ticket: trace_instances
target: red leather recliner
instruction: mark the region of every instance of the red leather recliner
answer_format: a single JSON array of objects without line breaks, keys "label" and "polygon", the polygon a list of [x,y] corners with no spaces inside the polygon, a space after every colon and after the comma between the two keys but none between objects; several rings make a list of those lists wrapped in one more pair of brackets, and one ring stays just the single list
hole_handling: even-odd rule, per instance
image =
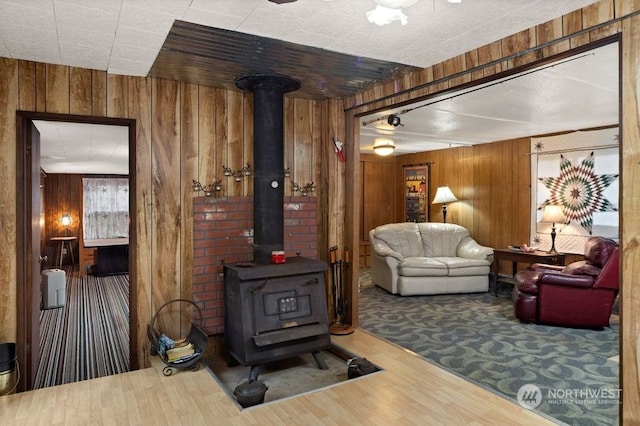
[{"label": "red leather recliner", "polygon": [[617,243],[612,240],[601,237],[590,237],[585,246],[585,260],[573,263],[565,267],[545,264],[533,264],[529,270],[519,271],[515,276],[515,284],[512,296],[515,316],[521,321],[564,326],[588,328],[600,328],[609,326],[609,320],[614,302],[619,291],[619,248]]}]

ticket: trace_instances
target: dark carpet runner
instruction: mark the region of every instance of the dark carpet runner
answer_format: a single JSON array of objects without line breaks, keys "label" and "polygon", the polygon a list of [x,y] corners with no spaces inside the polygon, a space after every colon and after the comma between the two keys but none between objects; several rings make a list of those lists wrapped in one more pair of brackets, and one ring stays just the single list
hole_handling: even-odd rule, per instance
[{"label": "dark carpet runner", "polygon": [[118,275],[102,277],[92,276],[79,277],[78,272],[67,269],[66,294],[66,304],[61,308],[40,310],[40,361],[36,375],[34,388],[41,388],[122,373],[129,371],[129,275]]}]

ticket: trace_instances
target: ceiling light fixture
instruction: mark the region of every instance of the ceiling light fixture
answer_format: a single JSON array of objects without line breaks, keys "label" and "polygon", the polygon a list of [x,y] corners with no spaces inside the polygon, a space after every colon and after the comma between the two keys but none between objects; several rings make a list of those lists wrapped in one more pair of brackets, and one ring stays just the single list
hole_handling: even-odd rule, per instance
[{"label": "ceiling light fixture", "polygon": [[402,8],[405,8],[411,6],[417,2],[417,0],[374,0],[377,4],[376,9],[366,12],[366,15],[369,21],[377,25],[384,25],[389,24],[399,19],[402,25],[406,25],[408,21],[407,16],[402,12]]},{"label": "ceiling light fixture", "polygon": [[376,138],[374,142],[373,151],[378,155],[383,156],[387,156],[394,152],[396,147],[392,139],[384,138]]}]

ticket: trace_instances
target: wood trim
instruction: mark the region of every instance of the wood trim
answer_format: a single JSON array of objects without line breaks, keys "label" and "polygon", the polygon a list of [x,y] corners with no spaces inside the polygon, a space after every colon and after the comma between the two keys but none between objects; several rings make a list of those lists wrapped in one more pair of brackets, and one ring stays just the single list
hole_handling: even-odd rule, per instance
[{"label": "wood trim", "polygon": [[[30,282],[32,276],[29,270],[29,265],[34,261],[28,252],[29,248],[23,244],[27,228],[32,226],[31,222],[26,219],[25,206],[27,195],[31,193],[30,188],[24,187],[26,179],[22,178],[28,166],[21,159],[25,158],[24,141],[28,134],[25,129],[32,121],[37,120],[89,123],[94,124],[123,125],[129,128],[129,163],[130,170],[136,170],[136,158],[131,154],[136,152],[136,120],[88,116],[24,111],[16,111],[17,120],[16,139],[16,160],[17,172],[16,217],[20,218],[16,224],[17,282]],[[38,296],[23,292],[23,286],[17,286],[20,295],[17,301],[17,316],[19,320],[16,340],[20,365],[27,366],[37,362],[38,354],[33,352],[26,344],[25,337],[30,328],[37,325],[37,316],[32,316],[31,310],[25,308],[34,304]],[[134,296],[137,288],[137,281],[135,277],[136,258],[132,256],[129,261],[130,281],[130,334],[131,368],[138,368],[138,347],[135,343],[138,338],[138,331],[133,325],[137,323],[137,300]],[[133,189],[130,193],[130,211],[136,211],[137,207],[135,193]],[[130,232],[130,247],[134,253],[136,241],[135,232]],[[130,222],[130,230],[136,229],[136,220],[135,215],[131,215]],[[130,172],[130,186],[135,189],[135,179]],[[21,390],[29,389],[31,383],[22,383]],[[25,370],[27,377],[29,377],[29,370]]]}]

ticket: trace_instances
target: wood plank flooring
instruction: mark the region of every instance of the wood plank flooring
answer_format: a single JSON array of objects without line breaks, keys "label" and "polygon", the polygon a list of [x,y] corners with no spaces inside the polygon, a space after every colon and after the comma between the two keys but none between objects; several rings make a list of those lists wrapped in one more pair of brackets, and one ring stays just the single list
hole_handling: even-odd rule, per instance
[{"label": "wood plank flooring", "polygon": [[332,336],[333,343],[353,353],[366,357],[386,371],[289,399],[261,405],[242,410],[221,388],[205,368],[196,372],[182,371],[167,378],[162,375],[163,364],[157,359],[151,368],[18,394],[0,397],[0,424],[25,425],[123,424],[128,425],[152,424],[157,425],[179,424],[270,425],[526,425],[556,424],[540,416],[429,363],[409,351],[386,342],[361,330],[357,330],[350,336]]}]

